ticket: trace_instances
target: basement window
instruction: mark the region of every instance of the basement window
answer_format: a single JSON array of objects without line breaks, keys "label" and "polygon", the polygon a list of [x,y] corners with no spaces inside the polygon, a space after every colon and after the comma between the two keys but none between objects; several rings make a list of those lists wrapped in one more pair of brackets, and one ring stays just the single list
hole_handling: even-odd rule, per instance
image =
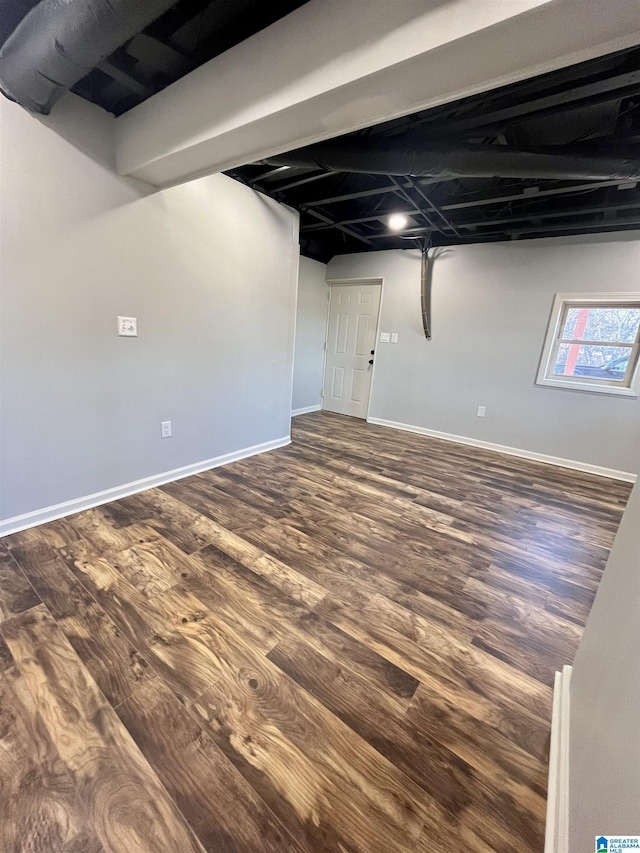
[{"label": "basement window", "polygon": [[556,295],[549,324],[537,379],[538,384],[600,393],[635,396],[640,393],[640,374],[638,370],[638,361],[640,337],[640,293],[573,293]]}]

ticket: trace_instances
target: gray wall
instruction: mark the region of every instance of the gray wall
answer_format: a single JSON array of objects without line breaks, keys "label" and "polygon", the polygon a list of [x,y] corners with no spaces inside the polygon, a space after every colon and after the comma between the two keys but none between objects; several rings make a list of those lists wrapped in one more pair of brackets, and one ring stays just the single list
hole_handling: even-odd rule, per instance
[{"label": "gray wall", "polygon": [[[5,519],[289,435],[297,259],[297,215],[221,174],[151,195],[148,186],[115,176],[109,154],[112,150],[112,116],[70,95],[44,124],[0,97],[2,158],[1,375],[1,518]],[[116,337],[116,315],[138,316],[139,338]],[[173,439],[160,440],[160,420],[173,420]]]},{"label": "gray wall", "polygon": [[640,486],[636,484],[616,538],[576,658],[571,678],[569,783],[570,811],[569,817],[570,853],[592,850],[595,835],[640,835]]},{"label": "gray wall", "polygon": [[[434,264],[433,293],[433,340],[424,339],[420,313],[420,255],[415,249],[336,256],[328,265],[327,279],[384,276],[380,330],[399,333],[398,344],[377,344],[370,413],[373,417],[625,472],[637,472],[640,402],[636,399],[536,386],[535,377],[555,292],[640,290],[640,242],[637,236],[612,236],[540,240],[463,246],[442,250]],[[487,406],[485,419],[475,416],[478,405]]]},{"label": "gray wall", "polygon": [[321,393],[323,384],[324,354],[324,345],[326,333],[328,294],[329,290],[325,280],[326,276],[326,264],[301,256],[298,279],[298,294],[296,319],[292,410],[294,411],[322,405]]}]

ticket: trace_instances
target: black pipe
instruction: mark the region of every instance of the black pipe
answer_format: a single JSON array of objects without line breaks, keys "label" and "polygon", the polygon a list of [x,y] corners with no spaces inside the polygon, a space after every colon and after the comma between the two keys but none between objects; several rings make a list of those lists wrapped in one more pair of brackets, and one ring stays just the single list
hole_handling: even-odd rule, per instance
[{"label": "black pipe", "polygon": [[473,178],[531,178],[555,180],[640,180],[640,157],[633,147],[612,156],[588,151],[584,147],[542,148],[526,150],[517,150],[501,145],[479,145],[454,142],[447,144],[435,144],[414,139],[376,139],[372,137],[350,137],[309,146],[270,158],[266,161],[273,165],[286,165],[346,172],[395,176],[428,176],[443,180],[462,177]]},{"label": "black pipe", "polygon": [[424,334],[427,340],[431,340],[431,277],[430,262],[429,249],[426,245],[422,248],[421,269],[421,314]]},{"label": "black pipe", "polygon": [[21,20],[0,49],[0,90],[8,97],[34,113],[48,114],[55,103],[63,94],[113,52],[154,21],[174,4],[175,0],[56,0],[41,0]]}]

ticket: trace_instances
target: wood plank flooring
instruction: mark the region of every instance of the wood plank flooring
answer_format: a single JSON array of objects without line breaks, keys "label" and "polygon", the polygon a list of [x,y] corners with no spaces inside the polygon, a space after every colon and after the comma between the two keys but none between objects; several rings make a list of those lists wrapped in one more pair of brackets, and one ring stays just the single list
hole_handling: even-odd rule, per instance
[{"label": "wood plank flooring", "polygon": [[183,480],[0,540],[0,851],[42,853],[186,853],[205,850],[217,853],[426,853],[437,849],[478,853],[542,853],[553,672],[573,658],[630,489],[626,484],[316,412],[293,420],[293,445]]}]

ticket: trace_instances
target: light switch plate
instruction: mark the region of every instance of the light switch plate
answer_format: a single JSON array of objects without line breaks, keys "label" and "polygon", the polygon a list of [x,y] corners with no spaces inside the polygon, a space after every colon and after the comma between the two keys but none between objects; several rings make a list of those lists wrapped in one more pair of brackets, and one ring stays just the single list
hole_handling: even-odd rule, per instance
[{"label": "light switch plate", "polygon": [[391,343],[397,343],[398,341],[398,333],[392,333],[391,336]]},{"label": "light switch plate", "polygon": [[382,332],[380,334],[380,342],[383,343],[389,343],[390,341],[390,333]]},{"label": "light switch plate", "polygon": [[137,336],[137,318],[131,317],[117,316],[117,322],[118,336]]}]

